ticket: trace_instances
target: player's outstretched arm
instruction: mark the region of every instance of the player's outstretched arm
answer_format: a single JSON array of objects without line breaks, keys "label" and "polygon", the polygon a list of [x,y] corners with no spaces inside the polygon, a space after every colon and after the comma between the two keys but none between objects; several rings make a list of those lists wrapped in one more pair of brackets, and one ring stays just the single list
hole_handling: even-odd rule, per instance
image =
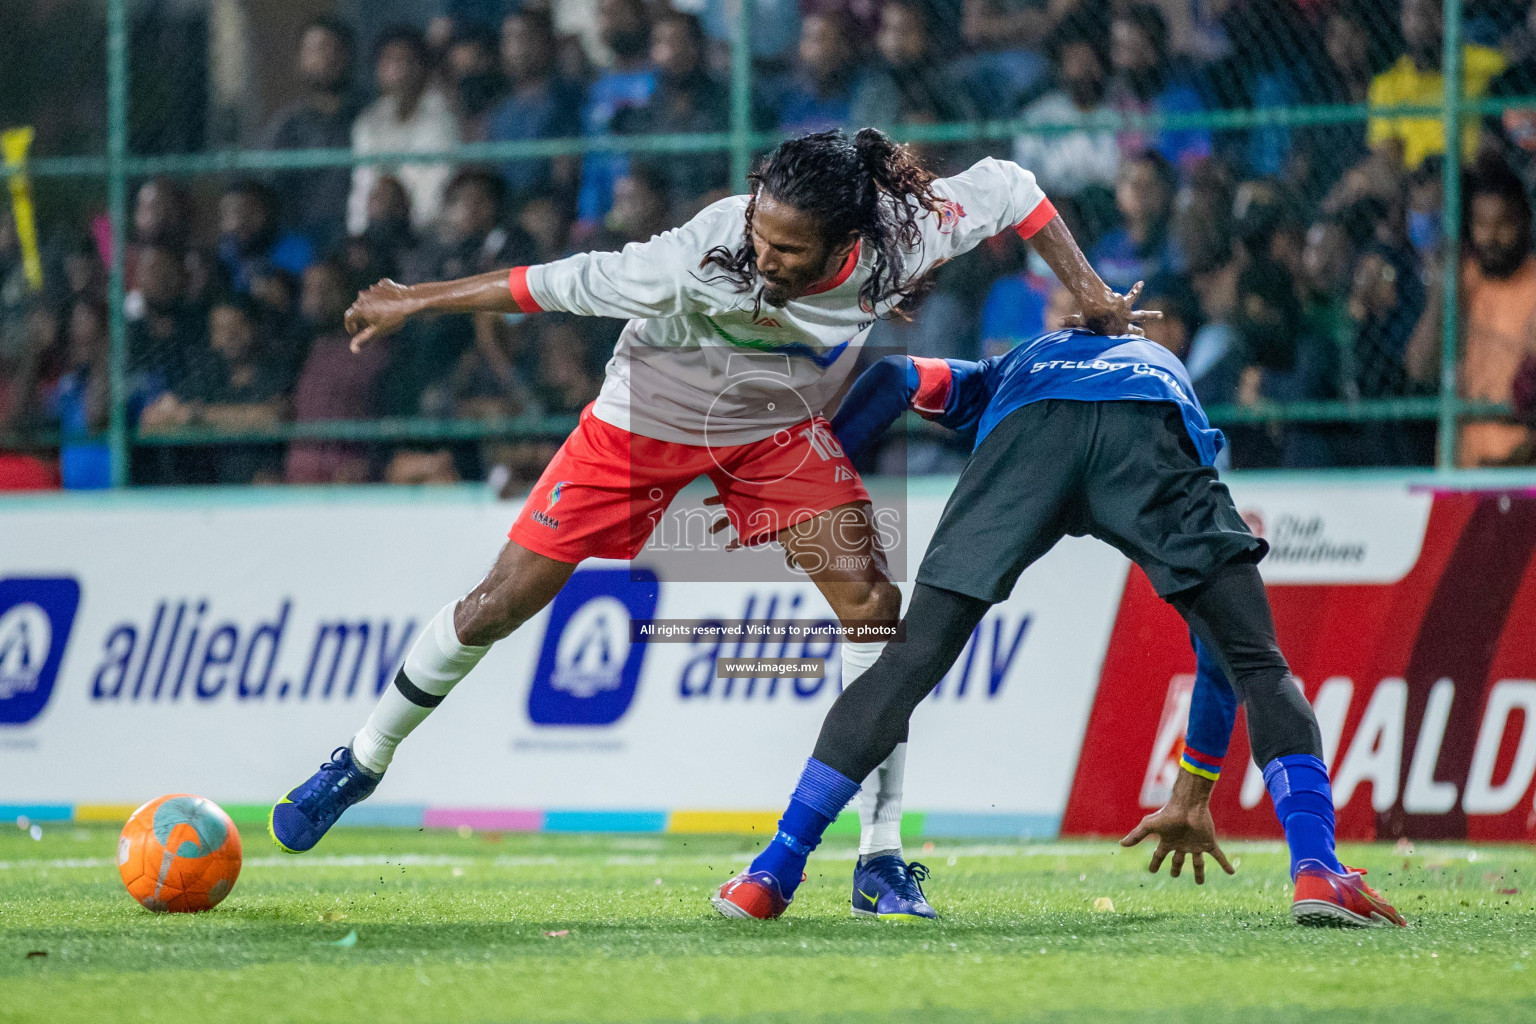
[{"label": "player's outstretched arm", "polygon": [[1126,294],[1117,293],[1102,281],[1081,250],[1061,217],[1057,215],[1027,239],[1077,301],[1081,313],[1072,319],[1076,324],[1102,335],[1142,334],[1140,323],[1162,318],[1161,311],[1133,309],[1143,285],[1140,281]]},{"label": "player's outstretched arm", "polygon": [[501,270],[443,282],[431,282],[407,286],[385,278],[364,290],[345,312],[345,327],[352,336],[351,347],[355,353],[375,338],[397,331],[408,318],[424,314],[494,312],[515,313],[521,310],[511,291],[507,270]]}]

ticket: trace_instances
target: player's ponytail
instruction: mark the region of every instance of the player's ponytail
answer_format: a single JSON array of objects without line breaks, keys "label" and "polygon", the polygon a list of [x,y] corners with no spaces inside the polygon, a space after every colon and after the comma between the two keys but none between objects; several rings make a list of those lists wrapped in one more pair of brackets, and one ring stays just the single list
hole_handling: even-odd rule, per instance
[{"label": "player's ponytail", "polygon": [[930,189],[935,176],[921,166],[909,148],[868,127],[849,140],[841,130],[806,135],[780,144],[749,178],[752,196],[746,212],[746,230],[743,244],[734,250],[721,246],[707,252],[700,268],[713,267],[744,291],[754,287],[756,253],[751,243],[752,219],[758,195],[765,194],[813,215],[832,244],[855,232],[873,256],[872,274],[860,289],[860,305],[872,312],[880,302],[896,298],[897,304],[913,295],[918,282],[905,279],[903,250],[916,246],[921,235],[917,220],[926,212],[938,212],[940,202]]}]

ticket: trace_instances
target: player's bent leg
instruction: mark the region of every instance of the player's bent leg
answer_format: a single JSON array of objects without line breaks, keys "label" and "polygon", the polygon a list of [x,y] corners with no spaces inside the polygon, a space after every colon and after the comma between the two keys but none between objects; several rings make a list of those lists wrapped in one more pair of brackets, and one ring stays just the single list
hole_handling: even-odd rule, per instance
[{"label": "player's bent leg", "polygon": [[714,901],[723,914],[722,900],[741,912],[733,916],[776,917],[787,908],[803,875],[805,863],[827,827],[859,790],[859,782],[889,756],[904,733],[912,711],[949,669],[990,604],[977,598],[918,584],[906,618],[906,642],[889,646],[874,667],[842,692],[824,722],[813,756],[809,759],[774,838],[745,871],[723,886]]},{"label": "player's bent leg", "polygon": [[906,732],[911,712],[948,671],[991,604],[980,599],[919,583],[914,589],[911,605],[905,619],[905,641],[888,646],[877,663],[861,679],[846,687],[826,716],[813,755],[815,759],[850,777],[864,779],[890,754]]},{"label": "player's bent leg", "polygon": [[[807,571],[845,627],[865,623],[896,625],[899,618],[901,595],[892,580],[872,524],[870,503],[858,502],[838,507],[780,533],[790,563]],[[856,804],[860,821],[859,865],[878,856],[901,856],[900,826],[906,743],[905,734],[895,750],[863,783]],[[860,678],[878,659],[888,641],[845,639],[840,645],[843,688]]]},{"label": "player's bent leg", "polygon": [[1406,924],[1401,915],[1363,880],[1364,872],[1344,867],[1336,856],[1334,838],[1335,822],[1333,801],[1316,718],[1279,650],[1267,597],[1256,566],[1244,560],[1219,566],[1201,585],[1168,598],[1216,655],[1245,708],[1254,762],[1263,768],[1266,785],[1286,835],[1295,887],[1292,915],[1298,923],[1354,926]]},{"label": "player's bent leg", "polygon": [[350,744],[336,749],[315,774],[285,795],[273,808],[268,823],[270,836],[285,852],[298,853],[312,849],[348,808],[371,795],[392,759],[400,742],[422,723],[456,685],[477,665],[494,642],[506,636],[548,604],[573,573],[576,564],[551,559],[509,540],[486,578],[465,598],[440,610],[417,638],[395,678]]},{"label": "player's bent leg", "polygon": [[[845,627],[860,624],[893,625],[898,621],[901,597],[893,581],[873,524],[871,504],[862,501],[845,504],[781,532],[780,537],[790,563],[808,572]],[[930,920],[938,917],[920,885],[928,873],[924,865],[909,865],[903,855],[900,833],[906,746],[906,730],[892,752],[863,782],[856,803],[860,824],[859,849],[852,882],[851,905],[853,915],[888,920]],[[840,644],[843,688],[857,681],[879,658],[888,641],[846,639]]]}]

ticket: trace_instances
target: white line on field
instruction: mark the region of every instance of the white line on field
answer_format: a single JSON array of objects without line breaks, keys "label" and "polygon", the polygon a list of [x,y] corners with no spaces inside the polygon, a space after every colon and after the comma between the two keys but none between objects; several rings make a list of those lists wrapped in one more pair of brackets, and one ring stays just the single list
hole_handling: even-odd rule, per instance
[{"label": "white line on field", "polygon": [[[503,855],[491,858],[456,855],[341,855],[295,856],[282,854],[247,858],[243,865],[256,868],[359,867],[397,866],[420,867],[487,865],[497,867],[531,867],[600,862],[609,866],[646,866],[667,862],[713,865],[727,865],[738,860],[750,860],[758,850],[746,849],[728,853],[702,854],[679,857],[599,853],[572,855]],[[947,845],[936,843],[932,852],[924,851],[918,856],[968,858],[1054,857],[1065,858],[1102,855],[1120,850],[1111,842],[1097,843],[1056,843]],[[99,869],[116,865],[114,858],[97,857],[0,861],[0,870]],[[1420,846],[1416,855],[1431,859],[1473,861],[1488,854],[1470,847]],[[1287,849],[1281,842],[1249,841],[1228,843],[1230,853],[1279,854]],[[857,859],[855,848],[826,850],[819,859],[841,861]]]}]

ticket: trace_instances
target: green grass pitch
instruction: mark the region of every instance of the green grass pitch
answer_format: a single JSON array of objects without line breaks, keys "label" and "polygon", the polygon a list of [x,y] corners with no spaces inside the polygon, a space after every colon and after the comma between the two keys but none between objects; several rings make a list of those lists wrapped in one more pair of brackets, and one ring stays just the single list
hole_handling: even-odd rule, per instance
[{"label": "green grass pitch", "polygon": [[[390,1024],[399,1021],[1062,1022],[1383,1022],[1536,1021],[1536,852],[1518,847],[1422,846],[1410,855],[1383,845],[1345,851],[1411,918],[1410,930],[1304,930],[1290,925],[1284,855],[1277,844],[1231,844],[1239,873],[1204,885],[1146,874],[1146,851],[1119,852],[1111,843],[940,843],[918,855],[935,870],[928,891],[945,918],[936,925],[883,925],[849,917],[850,846],[824,847],[786,920],[766,924],[718,919],[705,897],[744,863],[752,842],[742,837],[469,835],[391,830],[340,829],[306,857],[278,855],[262,831],[246,826],[246,867],[231,897],[210,914],[156,916],[140,909],[121,888],[113,860],[115,829],[47,825],[39,841],[7,824],[0,834],[0,1022],[186,1021]],[[1093,909],[1100,896],[1113,900],[1113,911]]]}]

